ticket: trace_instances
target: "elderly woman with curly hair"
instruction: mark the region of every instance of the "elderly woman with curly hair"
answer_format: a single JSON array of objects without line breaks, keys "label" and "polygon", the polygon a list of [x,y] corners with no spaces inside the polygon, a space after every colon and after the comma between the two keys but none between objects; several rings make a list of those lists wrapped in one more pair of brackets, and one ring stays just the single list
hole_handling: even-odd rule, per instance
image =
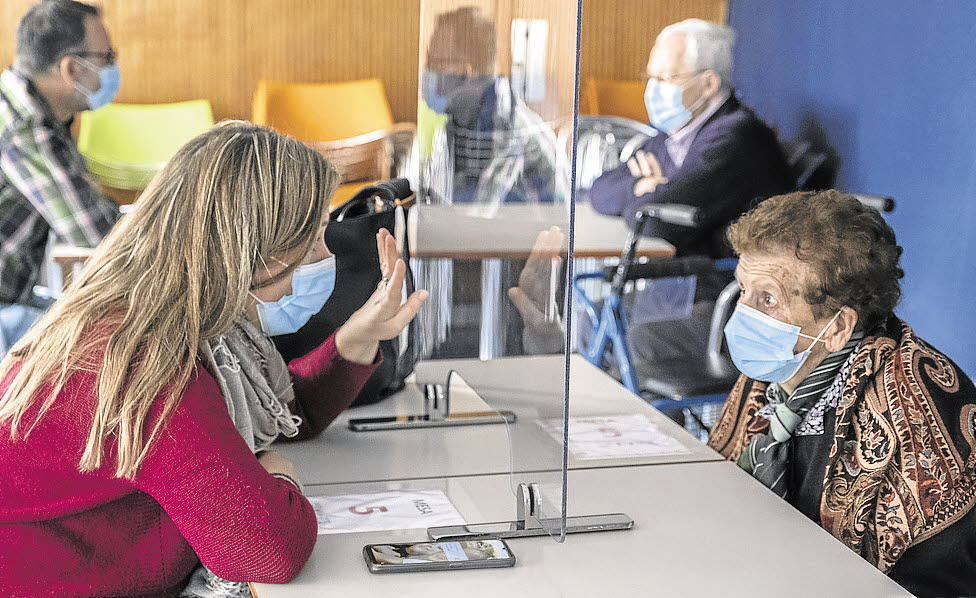
[{"label": "elderly woman with curly hair", "polygon": [[725,332],[732,359],[742,372],[711,435],[709,445],[737,464],[879,569],[919,596],[976,596],[976,444],[976,392],[970,379],[949,358],[916,336],[911,327],[893,314],[900,297],[900,253],[893,231],[875,211],[865,207],[851,196],[833,190],[777,196],[765,201],[734,223],[727,234],[740,260],[736,274],[742,292]]}]

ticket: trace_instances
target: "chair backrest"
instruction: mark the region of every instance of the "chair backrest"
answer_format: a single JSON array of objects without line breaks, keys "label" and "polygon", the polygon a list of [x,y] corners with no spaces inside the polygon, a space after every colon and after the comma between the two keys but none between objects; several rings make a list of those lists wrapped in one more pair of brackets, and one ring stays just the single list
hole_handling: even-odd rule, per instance
[{"label": "chair backrest", "polygon": [[393,118],[382,81],[378,78],[334,83],[288,83],[268,81],[260,81],[254,96],[252,120],[257,124],[266,125],[304,141],[333,141],[357,137],[374,131],[386,129],[393,125]]},{"label": "chair backrest", "polygon": [[814,175],[827,165],[827,156],[823,152],[810,152],[804,153],[794,170],[797,190],[810,190],[809,185],[814,180]]},{"label": "chair backrest", "polygon": [[427,106],[426,101],[418,100],[417,138],[419,157],[425,159],[429,158],[432,154],[433,150],[433,142],[438,130],[444,129],[449,119],[448,115],[436,112]]},{"label": "chair backrest", "polygon": [[591,77],[586,80],[581,101],[581,112],[592,115],[619,116],[640,122],[646,123],[648,118],[644,102],[644,84],[638,81],[601,79]]},{"label": "chair backrest", "polygon": [[810,142],[802,139],[796,139],[788,141],[780,142],[789,168],[795,182],[796,190],[808,190],[807,187],[817,172],[827,166],[827,154],[813,149]]},{"label": "chair backrest", "polygon": [[[642,146],[648,138],[656,135],[656,131],[647,124],[615,116],[586,116],[582,115],[578,118],[577,135],[577,185],[579,189],[585,190],[590,188],[594,180],[603,173],[616,167],[628,159],[634,150]],[[562,129],[566,149],[568,154],[572,131],[571,126]]]},{"label": "chair backrest", "polygon": [[389,177],[390,162],[389,148],[384,131],[375,131],[357,137],[335,141],[307,141],[306,144],[324,157],[333,165],[344,183],[375,180]]},{"label": "chair backrest", "polygon": [[194,100],[185,102],[166,104],[110,104],[98,110],[81,113],[79,128],[78,149],[85,157],[104,164],[156,167],[169,160],[187,141],[212,127],[214,122],[209,100]]},{"label": "chair backrest", "polygon": [[706,361],[709,373],[715,376],[723,376],[727,368],[728,358],[723,354],[724,334],[724,328],[734,310],[740,291],[737,281],[732,281],[724,288],[716,300],[710,323],[706,354]]}]

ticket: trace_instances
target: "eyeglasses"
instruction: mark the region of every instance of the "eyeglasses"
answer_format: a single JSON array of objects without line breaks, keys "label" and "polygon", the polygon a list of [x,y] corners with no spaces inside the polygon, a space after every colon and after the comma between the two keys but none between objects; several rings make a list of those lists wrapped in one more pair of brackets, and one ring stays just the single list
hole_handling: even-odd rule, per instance
[{"label": "eyeglasses", "polygon": [[661,83],[673,83],[679,80],[688,79],[704,72],[702,69],[690,72],[677,74],[666,76],[654,76],[650,75],[645,72],[642,77],[643,82],[647,83],[652,80]]},{"label": "eyeglasses", "polygon": [[74,55],[84,58],[93,57],[102,59],[107,64],[112,64],[116,63],[118,56],[117,52],[113,49],[111,49],[106,52],[83,51],[74,53]]}]

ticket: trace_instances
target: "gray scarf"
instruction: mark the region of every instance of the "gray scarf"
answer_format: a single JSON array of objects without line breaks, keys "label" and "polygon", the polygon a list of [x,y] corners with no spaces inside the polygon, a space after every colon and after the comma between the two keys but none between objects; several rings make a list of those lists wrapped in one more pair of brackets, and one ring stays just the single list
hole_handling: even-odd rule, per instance
[{"label": "gray scarf", "polygon": [[201,343],[201,351],[223,394],[232,421],[252,451],[257,452],[267,449],[280,434],[290,437],[296,437],[301,420],[290,412],[288,405],[294,398],[290,374],[283,359],[268,337],[246,320],[240,320],[225,334]]}]

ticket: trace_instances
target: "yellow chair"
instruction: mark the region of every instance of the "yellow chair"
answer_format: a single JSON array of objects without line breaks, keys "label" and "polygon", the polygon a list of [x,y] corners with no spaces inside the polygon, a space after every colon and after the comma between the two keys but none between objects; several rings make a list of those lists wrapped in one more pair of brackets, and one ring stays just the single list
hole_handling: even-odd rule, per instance
[{"label": "yellow chair", "polygon": [[210,104],[206,99],[167,104],[110,104],[98,110],[83,112],[80,117],[78,136],[78,148],[87,161],[90,171],[103,186],[122,191],[122,195],[136,196],[141,191],[175,153],[189,140],[213,126],[213,118]]},{"label": "yellow chair", "polygon": [[378,78],[334,83],[291,83],[259,81],[254,97],[252,119],[257,124],[266,125],[303,141],[331,161],[342,176],[342,183],[332,199],[331,208],[343,204],[362,187],[390,177],[394,157],[394,144],[403,146],[402,136],[412,137],[416,129],[412,123],[394,123],[382,81]]},{"label": "yellow chair", "polygon": [[641,81],[627,81],[592,78],[586,79],[582,101],[583,105],[581,111],[586,114],[609,116],[619,116],[640,122],[648,122],[648,117],[643,99],[645,86]]}]

